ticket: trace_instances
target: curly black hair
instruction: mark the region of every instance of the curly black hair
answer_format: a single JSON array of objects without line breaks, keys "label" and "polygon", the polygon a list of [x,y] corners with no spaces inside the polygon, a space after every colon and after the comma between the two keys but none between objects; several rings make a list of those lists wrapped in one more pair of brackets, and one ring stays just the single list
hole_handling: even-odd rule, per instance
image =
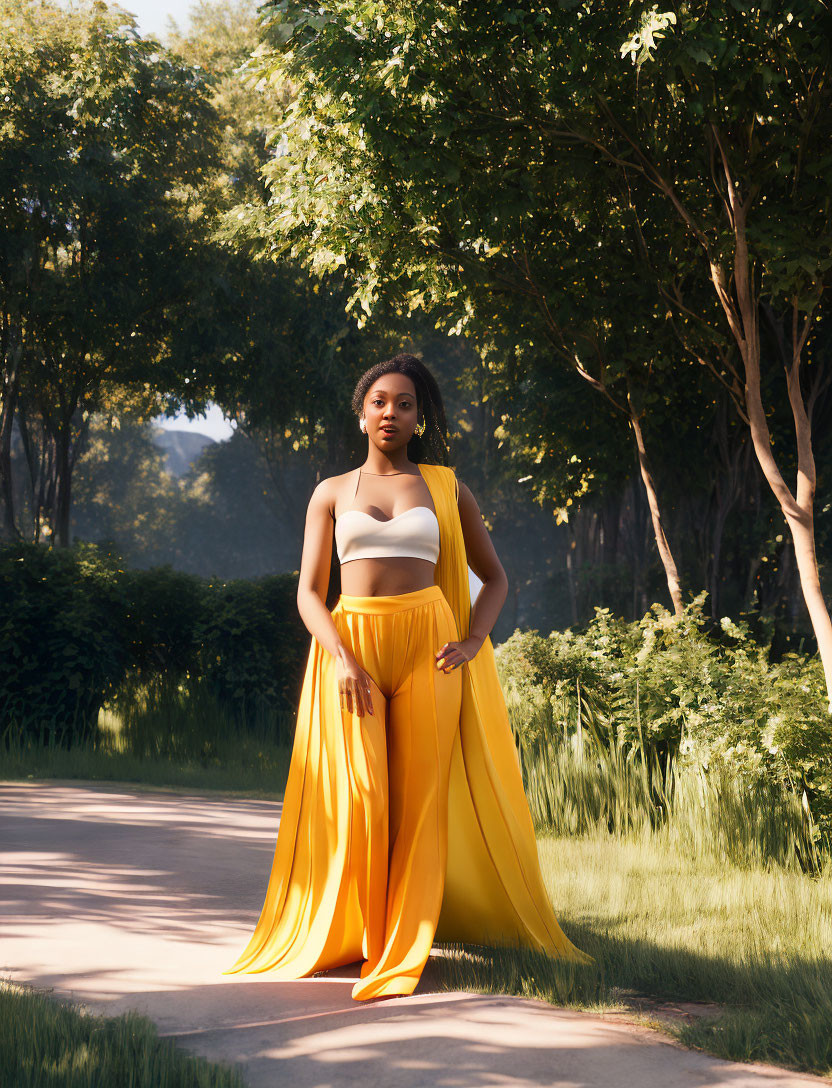
[{"label": "curly black hair", "polygon": [[361,415],[367,391],[378,378],[385,374],[393,372],[404,374],[412,380],[415,388],[419,418],[426,424],[423,435],[414,434],[408,443],[407,450],[409,459],[417,463],[448,465],[447,424],[443,402],[436,380],[422,360],[410,353],[399,353],[390,359],[376,364],[363,373],[356,386],[352,398],[351,405],[357,416]]}]

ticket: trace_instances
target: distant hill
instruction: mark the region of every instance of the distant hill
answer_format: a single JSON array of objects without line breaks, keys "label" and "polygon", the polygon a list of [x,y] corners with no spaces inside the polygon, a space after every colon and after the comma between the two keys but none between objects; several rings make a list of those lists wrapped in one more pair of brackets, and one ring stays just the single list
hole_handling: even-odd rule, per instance
[{"label": "distant hill", "polygon": [[207,446],[215,444],[215,440],[206,435],[184,430],[171,430],[153,426],[152,431],[153,442],[165,453],[165,468],[168,473],[178,478],[185,475]]}]

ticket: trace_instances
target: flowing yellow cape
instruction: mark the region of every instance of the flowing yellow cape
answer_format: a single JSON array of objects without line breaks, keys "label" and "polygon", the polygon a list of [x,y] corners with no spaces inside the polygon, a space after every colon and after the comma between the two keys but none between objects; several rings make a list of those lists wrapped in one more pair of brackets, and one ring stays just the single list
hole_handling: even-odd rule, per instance
[{"label": "flowing yellow cape", "polygon": [[[448,857],[442,905],[435,940],[491,945],[524,945],[555,956],[585,963],[595,962],[565,937],[554,914],[541,874],[534,829],[490,637],[486,637],[475,658],[464,664],[460,724],[451,759],[448,813]],[[350,774],[360,776],[363,768],[349,765],[346,742],[339,732],[340,722],[327,722],[321,712],[322,694],[333,677],[334,660],[313,637],[304,680],[273,865],[260,918],[244,951],[225,973],[269,971],[272,977],[296,978],[363,958],[361,920],[350,870],[350,851],[360,849],[364,823],[356,811]],[[454,612],[461,641],[468,637],[471,608],[467,558],[458,507],[458,482],[452,468],[421,463],[420,470],[431,493],[440,527],[440,553],[434,576]]]}]

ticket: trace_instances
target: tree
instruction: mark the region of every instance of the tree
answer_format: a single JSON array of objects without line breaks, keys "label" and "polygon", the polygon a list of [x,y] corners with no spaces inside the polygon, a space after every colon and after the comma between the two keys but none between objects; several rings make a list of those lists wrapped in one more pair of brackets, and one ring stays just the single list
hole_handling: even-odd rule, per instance
[{"label": "tree", "polygon": [[12,414],[19,408],[37,412],[51,447],[51,528],[58,543],[69,543],[71,476],[93,411],[101,408],[104,387],[131,386],[153,400],[154,367],[169,332],[168,310],[179,294],[182,268],[199,242],[198,208],[193,208],[193,189],[211,155],[215,114],[207,100],[203,75],[148,41],[136,38],[134,18],[98,2],[67,11],[50,3],[0,1],[0,27],[3,37],[0,72],[0,303],[3,389],[0,410],[0,489],[4,503],[3,526],[7,536],[15,531],[10,470]]},{"label": "tree", "polygon": [[[408,309],[424,307],[455,332],[473,327],[479,340],[516,339],[538,347],[522,353],[528,373],[555,360],[578,373],[630,425],[657,546],[675,610],[683,608],[680,578],[667,536],[646,444],[644,422],[683,353],[670,336],[663,307],[657,305],[652,267],[641,258],[627,200],[627,181],[595,193],[580,163],[568,174],[553,175],[548,149],[523,107],[503,117],[499,81],[515,61],[502,40],[477,44],[495,79],[490,83],[468,60],[467,43],[459,42],[462,64],[446,40],[391,7],[365,25],[348,4],[336,6],[325,19],[298,5],[279,5],[270,11],[265,30],[273,48],[246,66],[262,80],[286,79],[299,88],[280,128],[280,156],[264,170],[273,186],[275,214],[264,227],[274,252],[304,256],[313,271],[343,271],[357,285],[348,303],[370,314],[381,295],[402,299]],[[541,471],[535,472],[535,487],[545,487]],[[510,411],[502,430],[512,432]],[[501,365],[491,354],[490,369]]]},{"label": "tree", "polygon": [[[341,283],[317,281],[291,260],[272,261],[255,225],[266,210],[269,193],[261,171],[270,158],[266,139],[274,118],[290,98],[286,87],[274,87],[267,96],[241,79],[237,69],[257,47],[257,21],[252,0],[200,0],[191,7],[186,26],[171,20],[164,44],[195,67],[204,70],[222,136],[216,157],[203,179],[199,194],[212,246],[190,261],[191,292],[183,298],[168,349],[171,371],[166,380],[168,411],[200,412],[209,398],[237,423],[238,434],[252,441],[268,467],[275,507],[293,539],[302,537],[305,511],[296,494],[342,466],[356,369],[369,357],[395,353],[394,330],[381,324],[359,331],[345,312],[346,297]],[[183,355],[199,356],[199,366],[184,383],[177,375]],[[209,293],[199,286],[208,280],[215,285]]]},{"label": "tree", "polygon": [[[812,411],[826,379],[816,366],[806,377],[812,329],[823,317],[819,304],[831,267],[832,13],[819,0],[798,0],[786,14],[769,2],[699,2],[661,13],[656,5],[640,14],[625,0],[521,8],[505,3],[455,5],[429,0],[415,10],[380,2],[371,11],[346,1],[322,8],[287,2],[264,9],[267,50],[249,64],[255,78],[290,78],[300,90],[279,131],[281,155],[267,168],[274,193],[270,234],[294,255],[305,253],[313,270],[342,270],[356,286],[350,301],[369,313],[380,291],[395,288],[412,305],[459,303],[459,325],[480,320],[483,281],[498,292],[506,259],[523,258],[514,245],[544,194],[553,205],[571,182],[607,195],[620,191],[623,176],[640,229],[650,224],[643,260],[652,268],[678,271],[677,283],[658,273],[655,288],[672,313],[681,344],[723,384],[746,421],[759,464],[780,505],[793,539],[802,588],[832,696],[832,624],[821,590],[812,526],[816,475],[812,437]],[[798,454],[797,487],[789,489],[777,461],[761,397],[762,369],[761,311],[784,332],[782,356]],[[704,311],[689,307],[684,283],[693,284],[694,298],[707,278],[713,293]],[[729,336],[740,359],[736,365],[725,342]],[[549,273],[553,255],[542,250],[542,262]]]},{"label": "tree", "polygon": [[[659,14],[655,5],[620,51],[633,57],[635,78],[642,81],[638,102],[628,107],[622,92],[634,79],[602,80],[601,66],[593,64],[594,85],[581,111],[578,132],[607,158],[619,160],[660,194],[696,243],[740,355],[740,368],[722,354],[717,365],[707,355],[702,358],[731,389],[748,427],[760,467],[779,504],[792,536],[802,589],[824,667],[832,712],[832,623],[820,584],[814,529],[816,469],[812,435],[813,406],[831,377],[816,365],[808,376],[810,333],[822,318],[821,297],[832,273],[832,91],[832,15],[826,5],[810,0],[790,5],[788,13],[771,4],[699,4]],[[768,321],[786,377],[784,392],[792,412],[798,476],[794,490],[787,485],[775,452],[762,396],[763,362],[761,315]]]}]

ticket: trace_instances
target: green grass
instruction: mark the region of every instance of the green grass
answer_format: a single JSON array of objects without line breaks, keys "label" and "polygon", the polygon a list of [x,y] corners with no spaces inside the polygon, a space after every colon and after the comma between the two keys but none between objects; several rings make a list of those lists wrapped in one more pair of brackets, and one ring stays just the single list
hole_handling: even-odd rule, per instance
[{"label": "green grass", "polygon": [[191,789],[267,799],[282,799],[290,752],[280,747],[261,753],[252,749],[247,754],[233,742],[229,742],[227,759],[207,766],[195,760],[177,761],[137,757],[129,753],[83,750],[42,749],[35,751],[17,748],[14,752],[0,752],[0,778],[9,781],[66,779],[127,784],[136,789]]},{"label": "green grass", "polygon": [[828,1076],[832,1075],[832,850],[803,802],[776,785],[677,762],[664,769],[649,765],[638,750],[600,749],[587,734],[560,742],[550,734],[532,749],[520,749],[524,782],[537,832],[542,869],[557,916],[569,938],[595,958],[600,968],[577,968],[527,951],[450,948],[442,969],[442,988],[521,994],[592,1010],[621,1008],[621,995],[636,992],[658,1000],[708,1002],[724,1007],[721,1016],[674,1024],[648,1019],[686,1044],[732,1060],[756,1060]]},{"label": "green grass", "polygon": [[[623,995],[634,992],[658,999],[716,1003],[724,1009],[720,1017],[675,1024],[647,1019],[682,1042],[732,1060],[757,1060],[832,1077],[832,868],[828,843],[819,834],[806,808],[793,796],[727,776],[673,764],[669,770],[646,766],[635,752],[594,752],[590,744],[556,743],[551,737],[534,751],[521,752],[524,780],[538,834],[541,863],[555,911],[568,937],[597,960],[597,968],[578,967],[529,950],[443,945],[446,955],[430,962],[425,982],[436,989],[523,995],[590,1011],[621,1010]],[[278,799],[286,779],[290,750],[280,739],[286,731],[267,721],[245,731],[226,721],[209,700],[169,691],[124,702],[102,715],[97,743],[84,749],[14,747],[0,751],[0,776],[8,779],[59,778],[125,782],[136,788],[191,788]]]},{"label": "green grass", "polygon": [[660,999],[711,1002],[725,1006],[722,1016],[675,1024],[652,1022],[687,1044],[728,1059],[762,1061],[830,1077],[832,1070],[832,863],[817,877],[778,865],[737,866],[714,854],[693,856],[675,848],[672,831],[616,837],[605,834],[538,839],[541,864],[554,909],[568,937],[598,960],[599,969],[576,967],[529,951],[510,949],[474,949],[448,944],[437,982],[440,989],[516,994],[594,1011],[621,1009],[621,993],[633,991]]},{"label": "green grass", "polygon": [[189,694],[179,688],[133,691],[99,713],[98,734],[88,743],[65,748],[51,738],[48,744],[36,744],[21,731],[9,731],[6,745],[0,744],[0,777],[9,780],[44,779],[77,779],[126,783],[150,788],[181,787],[276,799],[282,798],[291,753],[285,717],[265,718],[242,727],[226,716],[202,689]]},{"label": "green grass", "polygon": [[83,1006],[51,998],[46,992],[0,978],[0,1084],[22,1088],[210,1088],[246,1088],[240,1072],[222,1063],[213,1063],[177,1048],[172,1040],[160,1039],[151,1020],[133,1011],[111,1018],[85,1014]]}]

